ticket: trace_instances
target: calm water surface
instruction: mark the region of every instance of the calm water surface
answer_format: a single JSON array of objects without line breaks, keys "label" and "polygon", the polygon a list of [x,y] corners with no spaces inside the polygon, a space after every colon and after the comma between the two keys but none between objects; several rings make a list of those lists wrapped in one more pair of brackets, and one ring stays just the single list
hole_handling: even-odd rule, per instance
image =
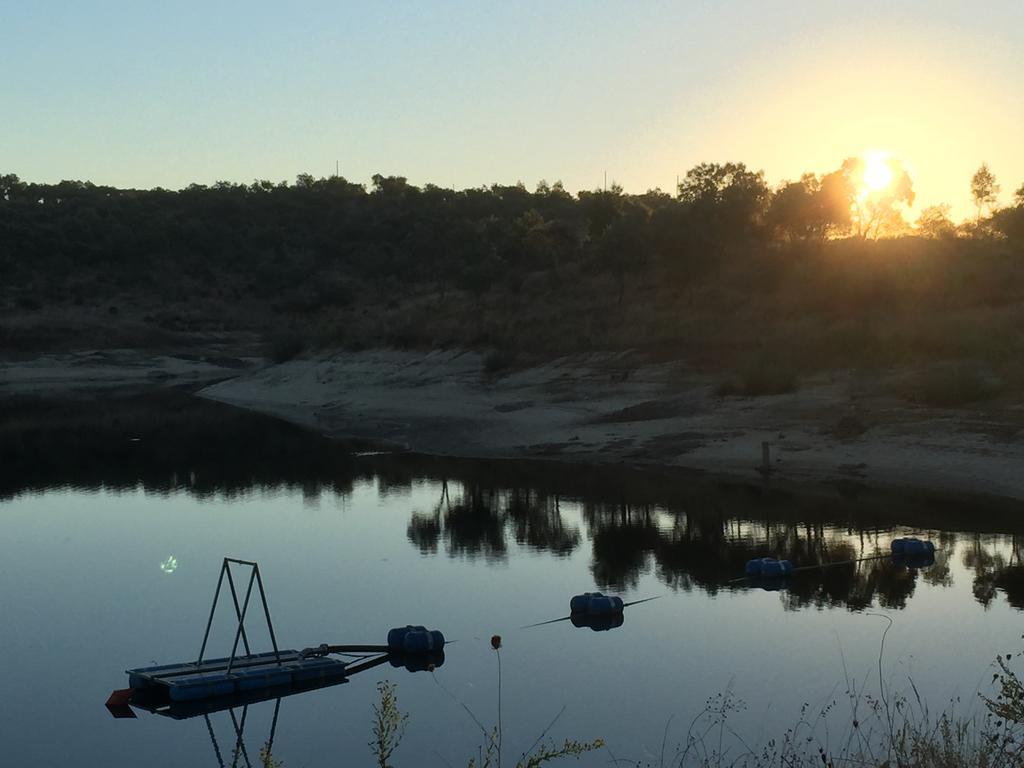
[{"label": "calm water surface", "polygon": [[[798,720],[802,704],[819,709],[845,690],[845,677],[876,693],[880,639],[890,617],[882,674],[895,688],[915,687],[937,709],[959,696],[961,711],[978,710],[976,691],[987,691],[995,654],[1019,650],[1024,622],[1024,569],[1019,564],[1014,510],[958,501],[876,495],[844,484],[795,495],[777,489],[728,485],[684,474],[362,455],[278,423],[211,404],[171,397],[158,401],[127,400],[96,406],[23,402],[6,410],[0,449],[0,516],[4,544],[0,564],[0,722],[5,765],[231,765],[237,738],[228,712],[179,721],[141,712],[136,720],[114,720],[102,704],[112,689],[126,687],[125,668],[195,659],[223,556],[259,561],[279,641],[286,649],[326,643],[382,643],[389,628],[412,622],[440,628],[453,643],[434,674],[379,666],[340,685],[281,700],[273,753],[288,766],[368,765],[370,730],[378,680],[393,680],[410,724],[394,762],[400,766],[465,765],[483,739],[467,708],[488,727],[497,719],[497,659],[488,639],[502,634],[502,711],[506,754],[517,758],[565,707],[550,733],[553,738],[605,738],[616,758],[657,762],[667,721],[669,753],[709,697],[726,691],[746,704],[729,722],[750,743],[779,735]],[[806,573],[781,591],[734,582],[748,557],[786,554],[799,564],[844,561],[885,551],[894,534],[928,535],[942,548],[933,567],[914,572],[882,559]],[[623,626],[600,633],[561,622],[525,629],[525,625],[566,616],[569,596],[596,588],[649,602],[627,608]],[[274,702],[248,707],[240,765],[253,762],[270,733]],[[223,612],[211,648],[228,652],[232,625]],[[251,632],[255,644],[270,649],[263,630]],[[607,751],[581,764],[607,765]]]}]

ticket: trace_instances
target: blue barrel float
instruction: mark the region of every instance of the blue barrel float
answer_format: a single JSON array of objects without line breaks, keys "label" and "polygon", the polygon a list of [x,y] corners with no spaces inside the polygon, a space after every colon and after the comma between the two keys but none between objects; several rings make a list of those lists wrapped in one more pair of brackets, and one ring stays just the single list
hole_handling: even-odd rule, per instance
[{"label": "blue barrel float", "polygon": [[935,550],[934,544],[928,540],[923,540],[913,537],[895,538],[891,543],[891,550],[893,554],[912,555],[933,554]]},{"label": "blue barrel float", "polygon": [[589,592],[570,598],[570,614],[580,616],[601,617],[621,615],[624,609],[624,604],[621,598],[617,596],[607,596],[600,592]]},{"label": "blue barrel float", "polygon": [[425,626],[413,625],[408,625],[404,627],[393,628],[388,632],[387,641],[388,650],[392,653],[421,654],[443,650],[445,643],[444,635],[438,630],[427,630]]},{"label": "blue barrel float", "polygon": [[403,667],[411,672],[430,671],[443,665],[445,660],[444,652],[445,640],[443,634],[436,630],[428,630],[422,625],[408,625],[391,629],[386,637],[390,663],[394,668]]},{"label": "blue barrel float", "polygon": [[389,662],[393,668],[404,668],[410,672],[432,671],[445,663],[445,655],[443,650],[435,650],[422,653],[389,652]]},{"label": "blue barrel float", "polygon": [[768,557],[748,560],[745,566],[745,572],[748,577],[779,578],[787,576],[793,573],[794,567],[789,560],[780,560]]},{"label": "blue barrel float", "polygon": [[892,562],[899,567],[918,568],[925,568],[934,564],[935,545],[929,540],[923,540],[913,537],[896,538],[891,542]]},{"label": "blue barrel float", "polygon": [[575,613],[570,616],[570,620],[573,626],[577,628],[588,628],[595,632],[606,631],[617,628],[623,625],[624,621],[624,613],[601,615],[593,615],[582,613]]},{"label": "blue barrel float", "polygon": [[570,603],[570,620],[574,627],[581,628],[585,627],[595,631],[607,631],[622,626],[624,619],[624,602],[619,596],[607,596],[600,592],[589,592],[571,597]]}]

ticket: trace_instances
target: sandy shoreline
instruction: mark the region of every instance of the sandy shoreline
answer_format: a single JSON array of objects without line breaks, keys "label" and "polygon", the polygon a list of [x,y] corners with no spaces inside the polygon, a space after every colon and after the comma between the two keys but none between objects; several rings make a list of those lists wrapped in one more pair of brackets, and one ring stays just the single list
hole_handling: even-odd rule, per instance
[{"label": "sandy shoreline", "polygon": [[791,481],[832,481],[913,486],[1024,498],[1024,452],[1019,411],[1009,414],[912,408],[896,400],[860,397],[856,382],[839,377],[806,382],[796,394],[751,398],[714,396],[714,382],[683,370],[678,363],[632,367],[616,356],[577,356],[498,376],[487,376],[477,353],[438,351],[426,355],[391,351],[335,354],[290,362],[224,381],[200,390],[201,396],[267,413],[333,436],[384,441],[423,453],[470,457],[518,458],[539,456],[575,462],[664,464],[760,478],[761,442],[769,442],[773,475]]},{"label": "sandy shoreline", "polygon": [[755,397],[718,397],[712,380],[675,363],[632,365],[619,355],[580,355],[498,375],[487,374],[479,353],[441,350],[426,354],[394,351],[340,352],[271,366],[263,360],[219,354],[157,356],[140,351],[114,350],[50,356],[31,361],[0,363],[0,396],[75,393],[91,396],[123,388],[176,387],[195,391],[199,396],[275,416],[333,437],[362,439],[428,454],[478,458],[540,457],[572,462],[678,466],[747,478],[761,478],[762,442],[769,442],[771,476],[785,481],[897,486],[1024,498],[1024,408],[930,410],[872,394],[855,376],[840,374],[804,381],[795,394]]}]

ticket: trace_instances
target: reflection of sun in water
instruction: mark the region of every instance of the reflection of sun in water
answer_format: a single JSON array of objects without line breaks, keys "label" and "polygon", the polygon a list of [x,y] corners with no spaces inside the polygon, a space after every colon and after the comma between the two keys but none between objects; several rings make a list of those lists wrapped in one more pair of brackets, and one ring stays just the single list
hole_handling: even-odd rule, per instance
[{"label": "reflection of sun in water", "polygon": [[879,152],[870,152],[865,154],[864,159],[863,184],[867,193],[876,192],[888,186],[893,181],[893,172],[887,154]]}]

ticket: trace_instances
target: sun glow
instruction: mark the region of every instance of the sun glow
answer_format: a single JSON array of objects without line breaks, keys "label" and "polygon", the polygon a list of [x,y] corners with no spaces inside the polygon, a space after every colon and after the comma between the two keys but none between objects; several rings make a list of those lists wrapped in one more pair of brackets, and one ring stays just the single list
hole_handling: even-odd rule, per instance
[{"label": "sun glow", "polygon": [[869,152],[863,156],[864,166],[862,180],[863,186],[868,193],[879,191],[890,185],[893,180],[893,171],[888,154],[879,152]]}]

